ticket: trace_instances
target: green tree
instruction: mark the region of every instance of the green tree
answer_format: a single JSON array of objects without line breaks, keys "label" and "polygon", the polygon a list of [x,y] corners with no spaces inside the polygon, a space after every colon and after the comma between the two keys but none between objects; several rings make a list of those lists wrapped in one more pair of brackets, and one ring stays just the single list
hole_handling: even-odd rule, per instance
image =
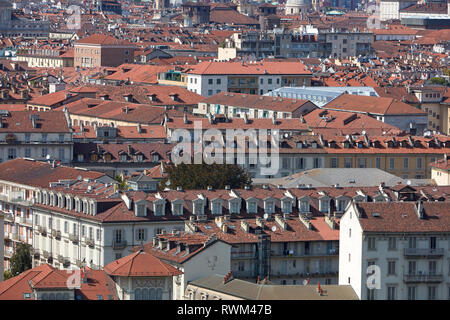
[{"label": "green tree", "polygon": [[10,270],[5,270],[4,273],[4,280],[7,280],[13,277],[13,276]]},{"label": "green tree", "polygon": [[126,180],[122,177],[124,176],[118,175],[116,175],[115,178],[116,182],[117,180],[119,190],[124,190],[124,191],[128,190],[128,186]]},{"label": "green tree", "polygon": [[239,166],[234,164],[204,164],[185,164],[183,163],[176,166],[170,166],[166,168],[167,176],[166,178],[162,179],[159,185],[159,189],[162,190],[167,187],[174,189],[180,186],[183,190],[198,189],[205,189],[210,186],[216,189],[224,189],[227,185],[233,188],[243,188],[252,184],[252,180],[250,174]]},{"label": "green tree", "polygon": [[438,77],[434,77],[430,79],[431,83],[436,84],[442,85],[446,85],[447,84],[445,79],[443,78]]},{"label": "green tree", "polygon": [[31,246],[27,244],[22,243],[18,243],[16,246],[15,251],[10,260],[11,266],[11,272],[12,276],[16,276],[21,273],[31,268],[32,267]]}]

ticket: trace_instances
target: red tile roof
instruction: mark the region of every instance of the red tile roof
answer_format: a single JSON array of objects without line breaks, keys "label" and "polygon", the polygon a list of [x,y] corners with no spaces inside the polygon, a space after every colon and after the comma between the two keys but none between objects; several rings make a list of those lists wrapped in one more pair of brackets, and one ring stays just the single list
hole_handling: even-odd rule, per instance
[{"label": "red tile roof", "polygon": [[182,272],[170,265],[162,261],[153,255],[141,250],[137,252],[110,263],[104,267],[105,272],[112,276],[135,277],[170,277],[182,274]]},{"label": "red tile roof", "polygon": [[193,67],[193,69],[187,73],[194,74],[213,74],[217,75],[221,74],[226,75],[226,74],[235,75],[262,75],[266,74],[273,75],[310,75],[311,71],[307,70],[304,64],[298,61],[294,62],[266,61],[262,61],[255,64],[250,64],[248,63],[243,65],[242,62],[202,62]]}]

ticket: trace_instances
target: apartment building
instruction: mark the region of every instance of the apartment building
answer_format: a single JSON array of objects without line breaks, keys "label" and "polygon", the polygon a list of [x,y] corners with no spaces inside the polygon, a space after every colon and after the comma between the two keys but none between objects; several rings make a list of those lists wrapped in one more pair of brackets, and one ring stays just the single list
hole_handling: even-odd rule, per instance
[{"label": "apartment building", "polygon": [[[238,278],[254,282],[258,279],[269,278],[272,283],[287,285],[303,284],[305,282],[329,284],[337,284],[339,247],[338,238],[339,231],[333,217],[315,216],[307,212],[296,215],[287,213],[286,206],[296,206],[296,198],[290,190],[285,191],[282,199],[278,198],[282,193],[271,194],[262,189],[262,192],[268,197],[264,200],[267,205],[273,204],[281,209],[286,214],[267,214],[266,219],[259,217],[255,219],[237,219],[227,215],[216,217],[214,221],[190,221],[186,223],[186,231],[195,234],[200,233],[208,235],[216,234],[217,238],[232,245],[230,262],[233,275]],[[211,205],[213,210],[220,205],[220,199],[211,199]],[[247,199],[248,204],[252,204],[252,199]],[[267,206],[266,213],[271,210]],[[260,199],[265,197],[261,194]],[[245,197],[244,192],[240,193]]]},{"label": "apartment building", "polygon": [[208,97],[219,93],[225,91],[250,94],[257,94],[262,95],[270,91],[283,86],[293,86],[310,85],[311,81],[311,72],[300,62],[274,61],[263,60],[263,61],[251,63],[237,62],[202,62],[193,67],[188,73],[188,79],[187,89],[203,96]]},{"label": "apartment building", "polygon": [[22,61],[27,62],[29,67],[55,68],[70,67],[74,67],[74,59],[73,50],[66,50],[68,51],[49,49],[41,49],[37,48],[35,49],[25,49],[19,50],[16,54],[15,61]]},{"label": "apartment building", "polygon": [[99,34],[93,34],[74,43],[74,67],[91,68],[105,66],[116,67],[124,63],[132,63],[134,60],[134,54],[135,46],[126,40],[120,40],[112,36]]},{"label": "apartment building", "polygon": [[436,162],[430,164],[431,170],[431,177],[435,182],[438,186],[445,186],[450,185],[450,159],[443,159]]},{"label": "apartment building", "polygon": [[[4,232],[0,232],[0,259],[2,259],[2,263],[0,263],[0,281],[1,283],[4,279],[3,280],[4,274],[4,262],[3,264],[4,258]],[[3,212],[0,211],[0,229],[3,230],[4,230],[4,216]]]},{"label": "apartment building", "polygon": [[399,128],[413,134],[422,134],[427,128],[427,115],[424,111],[414,107],[402,101],[392,98],[368,96],[358,96],[347,94],[343,94],[323,106],[324,109],[338,110],[343,111],[348,111],[367,114],[381,121]]},{"label": "apartment building", "polygon": [[427,129],[440,132],[444,134],[450,134],[450,116],[449,112],[450,108],[449,97],[449,91],[446,87],[440,86],[425,86],[421,87],[412,87],[408,88],[408,91],[413,92],[420,102],[420,109],[427,114],[428,118]]},{"label": "apartment building", "polygon": [[417,1],[415,0],[381,0],[380,2],[379,15],[381,21],[394,20],[399,20],[400,18],[400,10],[401,10],[417,3]]},{"label": "apartment building", "polygon": [[448,220],[450,212],[450,203],[446,202],[419,202],[373,203],[352,203],[340,221],[339,284],[351,285],[360,299],[365,300],[445,300],[450,298],[449,276],[450,272],[450,258],[448,253],[450,248]]},{"label": "apartment building", "polygon": [[20,159],[15,159],[0,164],[0,210],[4,216],[4,237],[5,241],[4,248],[4,264],[5,268],[9,269],[9,260],[14,252],[16,243],[21,242],[33,245],[33,226],[35,222],[33,205],[35,192],[39,187],[49,187],[50,182],[62,180],[93,179],[98,179],[109,183],[114,181],[102,173],[71,168],[63,166],[55,166],[51,164],[32,160]]},{"label": "apartment building", "polygon": [[73,152],[73,147],[72,134],[70,126],[70,121],[64,113],[59,111],[40,112],[24,111],[14,111],[0,110],[0,162],[6,161],[21,157],[33,158],[40,160],[56,160],[62,163],[68,163],[72,160]]},{"label": "apartment building", "polygon": [[235,93],[222,92],[218,94],[207,98],[199,102],[198,107],[192,111],[195,115],[218,114],[222,114],[229,118],[244,117],[245,113],[248,119],[259,118],[270,118],[274,117],[277,119],[298,118],[302,115],[306,114],[317,108],[312,102],[306,100],[302,100],[255,95]]}]

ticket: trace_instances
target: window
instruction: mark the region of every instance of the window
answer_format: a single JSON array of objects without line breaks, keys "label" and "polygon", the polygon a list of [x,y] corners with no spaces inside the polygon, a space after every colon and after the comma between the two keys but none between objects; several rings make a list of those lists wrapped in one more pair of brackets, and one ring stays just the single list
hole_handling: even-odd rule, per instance
[{"label": "window", "polygon": [[222,212],[222,207],[221,203],[216,201],[212,203],[212,213],[215,214],[221,214]]},{"label": "window", "polygon": [[349,238],[351,238],[351,227],[349,230]]},{"label": "window", "polygon": [[376,164],[375,165],[376,168],[381,168],[381,158],[377,157],[375,160]]},{"label": "window", "polygon": [[338,166],[338,159],[336,158],[331,158],[330,161],[330,167],[333,168],[337,168]]},{"label": "window", "polygon": [[358,167],[361,168],[366,168],[367,166],[367,159],[365,158],[359,158],[358,161]]},{"label": "window", "polygon": [[414,286],[409,286],[408,289],[408,300],[416,300],[416,287]]},{"label": "window", "polygon": [[77,224],[75,223],[73,223],[73,233],[74,235],[78,235],[78,231]]},{"label": "window", "polygon": [[213,79],[208,79],[208,83],[209,85],[213,85]]},{"label": "window", "polygon": [[64,148],[59,148],[58,151],[59,160],[64,160],[65,158],[65,152]]},{"label": "window", "polygon": [[30,133],[26,133],[25,136],[25,141],[26,143],[30,143],[31,134]]},{"label": "window", "polygon": [[45,158],[46,157],[48,153],[47,148],[42,148],[41,151],[41,157]]},{"label": "window", "polygon": [[42,142],[45,143],[47,142],[47,135],[48,134],[44,133],[42,135]]},{"label": "window", "polygon": [[429,286],[428,289],[428,300],[436,300],[436,287],[434,286]]},{"label": "window", "polygon": [[408,244],[409,248],[414,249],[416,248],[416,238],[414,237],[409,237],[408,242]]},{"label": "window", "polygon": [[389,167],[390,169],[394,169],[395,167],[395,159],[393,158],[389,158]]},{"label": "window", "polygon": [[422,158],[417,158],[416,160],[417,162],[417,166],[416,164],[417,169],[422,169]]},{"label": "window", "polygon": [[388,289],[387,292],[388,290],[387,300],[396,300],[396,287],[394,286],[388,286],[387,289]]},{"label": "window", "polygon": [[239,213],[239,203],[235,201],[234,202],[230,202],[230,213],[235,214]]},{"label": "window", "polygon": [[64,222],[64,232],[67,233],[69,232],[69,224],[66,220],[66,222]]},{"label": "window", "polygon": [[347,168],[352,168],[352,158],[344,158],[344,167]]},{"label": "window", "polygon": [[99,241],[101,240],[101,229],[97,229],[96,232],[96,240]]},{"label": "window", "polygon": [[409,160],[408,158],[404,158],[403,161],[403,167],[404,169],[408,169],[409,167]]},{"label": "window", "polygon": [[436,249],[436,237],[430,237],[430,249]]},{"label": "window", "polygon": [[201,203],[194,203],[194,214],[197,215],[202,215],[203,213],[203,204]]},{"label": "window", "polygon": [[64,134],[59,134],[59,142],[62,143],[64,142]]},{"label": "window", "polygon": [[375,289],[371,289],[367,288],[367,300],[375,300]]},{"label": "window", "polygon": [[183,205],[179,203],[175,203],[174,205],[173,203],[173,207],[174,215],[182,215],[183,213]]},{"label": "window", "polygon": [[388,249],[391,250],[396,250],[396,239],[395,237],[391,237],[389,238],[388,239]]},{"label": "window", "polygon": [[146,234],[145,229],[141,228],[136,231],[136,240],[140,241],[144,241],[146,240],[145,236]]},{"label": "window", "polygon": [[416,273],[416,261],[409,261],[408,266],[408,274],[411,275],[415,275]]},{"label": "window", "polygon": [[300,203],[300,211],[303,213],[309,212],[309,201],[307,200],[301,200]]},{"label": "window", "polygon": [[89,227],[89,239],[93,240],[94,239],[93,234],[93,228],[91,227]]},{"label": "window", "polygon": [[115,230],[114,238],[116,243],[121,243],[122,241],[122,230]]},{"label": "window", "polygon": [[395,275],[396,273],[396,261],[388,261],[388,275]]},{"label": "window", "polygon": [[295,161],[296,165],[296,169],[304,169],[304,158],[296,158]]},{"label": "window", "polygon": [[156,204],[155,205],[155,215],[159,216],[163,216],[164,214],[164,204],[160,203]]},{"label": "window", "polygon": [[257,206],[255,201],[251,201],[247,203],[247,212],[250,214],[256,213],[257,211]]},{"label": "window", "polygon": [[435,261],[429,261],[429,273],[430,275],[434,275],[436,274],[437,266],[437,262]]},{"label": "window", "polygon": [[283,201],[282,204],[282,212],[285,213],[291,213],[292,209],[291,201],[287,200],[288,201]]},{"label": "window", "polygon": [[368,250],[376,250],[376,241],[375,237],[368,237]]},{"label": "window", "polygon": [[31,149],[29,148],[25,148],[25,157],[31,157]]},{"label": "window", "polygon": [[16,149],[14,148],[8,148],[8,160],[11,160],[16,158],[17,156]]},{"label": "window", "polygon": [[216,80],[216,84],[219,85],[221,84],[221,79],[220,78]]},{"label": "window", "polygon": [[314,158],[313,165],[314,168],[320,168],[321,166],[321,159],[319,158]]},{"label": "window", "polygon": [[274,208],[274,202],[272,201],[266,201],[265,206],[265,212],[270,214],[275,212]]}]

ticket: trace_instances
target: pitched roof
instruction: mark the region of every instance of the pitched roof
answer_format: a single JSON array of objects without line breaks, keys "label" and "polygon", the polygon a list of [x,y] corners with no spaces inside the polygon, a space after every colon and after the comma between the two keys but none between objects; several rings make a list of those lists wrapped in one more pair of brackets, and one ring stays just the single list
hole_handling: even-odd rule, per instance
[{"label": "pitched roof", "polygon": [[255,64],[247,64],[240,62],[220,62],[214,61],[202,62],[194,66],[188,73],[192,74],[211,75],[243,74],[250,75],[262,75],[266,74],[273,75],[310,75],[311,73],[302,62],[298,61],[294,62],[287,61],[283,62],[279,61],[270,61],[264,60]]},{"label": "pitched roof", "polygon": [[120,45],[135,46],[129,42],[125,40],[121,40],[109,35],[103,34],[94,34],[79,40],[75,43],[76,45],[81,44],[89,44],[110,45]]},{"label": "pitched roof", "polygon": [[407,115],[405,114],[413,115],[427,115],[423,111],[403,102],[391,98],[353,95],[347,94],[343,94],[322,107],[325,109],[334,109],[347,111],[364,112],[375,114],[392,115]]},{"label": "pitched roof", "polygon": [[105,266],[104,269],[109,275],[113,276],[136,277],[168,277],[182,274],[182,272],[170,265],[166,263],[149,253],[148,253],[141,250],[137,252],[112,262]]},{"label": "pitched roof", "polygon": [[87,178],[92,179],[97,179],[106,175],[104,173],[88,170],[77,169],[75,168],[63,166],[56,166],[54,169],[50,163],[31,160],[28,160],[21,158],[7,161],[0,164],[0,180],[8,181],[36,187],[49,187],[50,182],[56,182],[60,180],[69,179],[76,180],[80,175],[83,179]]},{"label": "pitched roof", "polygon": [[[68,126],[68,123],[64,114],[62,111],[37,112],[33,111],[10,111],[8,116],[0,118],[2,125],[0,128],[0,133],[42,133],[40,132],[49,133],[69,133],[71,132]],[[36,127],[33,127],[33,123],[31,119],[31,115],[37,116]]]}]

